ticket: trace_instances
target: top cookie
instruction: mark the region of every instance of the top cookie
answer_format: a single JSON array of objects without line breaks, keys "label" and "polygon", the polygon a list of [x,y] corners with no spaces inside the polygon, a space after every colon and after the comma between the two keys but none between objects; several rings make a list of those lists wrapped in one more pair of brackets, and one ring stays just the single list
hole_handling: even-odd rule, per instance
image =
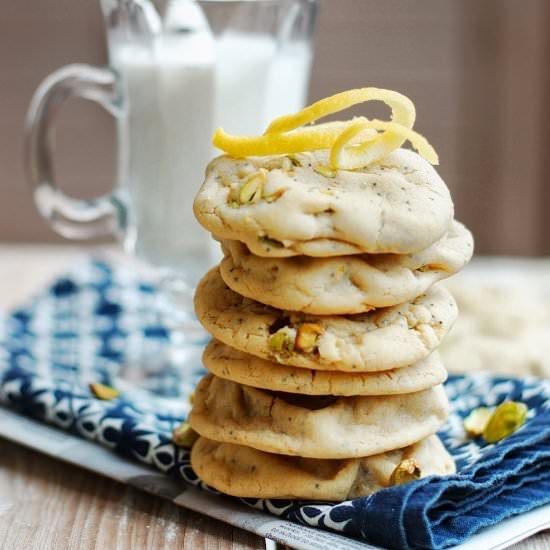
[{"label": "top cookie", "polygon": [[195,200],[194,211],[200,223],[217,238],[242,241],[256,255],[268,257],[285,257],[299,255],[322,257],[363,253],[413,253],[426,248],[443,236],[450,228],[453,217],[453,204],[447,187],[432,166],[415,152],[398,148],[382,160],[359,170],[342,170],[332,173],[327,169],[327,151],[286,156],[256,157],[244,159],[221,156],[210,163],[206,173],[206,179]]}]

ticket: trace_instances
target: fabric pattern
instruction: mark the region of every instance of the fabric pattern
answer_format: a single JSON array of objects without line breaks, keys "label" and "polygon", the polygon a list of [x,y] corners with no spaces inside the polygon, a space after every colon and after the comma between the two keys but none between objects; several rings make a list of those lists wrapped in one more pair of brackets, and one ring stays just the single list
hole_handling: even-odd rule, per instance
[{"label": "fabric pattern", "polygon": [[[170,367],[169,334],[160,311],[158,291],[129,270],[92,260],[56,281],[37,298],[0,320],[0,404],[67,430],[207,490],[190,467],[189,452],[172,444],[171,431],[189,414],[189,398],[197,381],[205,372],[200,362],[200,353],[209,336],[197,330],[184,344],[187,360],[182,368]],[[550,501],[550,382],[533,378],[509,379],[480,374],[451,377],[446,385],[452,408],[451,417],[439,435],[457,462],[458,474],[441,478],[428,478],[403,486],[391,487],[371,496],[337,504],[272,500],[241,499],[248,505],[305,525],[328,529],[389,548],[443,548],[462,542],[477,530]],[[492,445],[465,435],[461,421],[475,407],[496,405],[506,400],[522,401],[529,406],[528,422],[508,439]],[[120,397],[111,401],[101,401],[92,394],[88,386],[92,381],[107,384],[123,391]]]}]

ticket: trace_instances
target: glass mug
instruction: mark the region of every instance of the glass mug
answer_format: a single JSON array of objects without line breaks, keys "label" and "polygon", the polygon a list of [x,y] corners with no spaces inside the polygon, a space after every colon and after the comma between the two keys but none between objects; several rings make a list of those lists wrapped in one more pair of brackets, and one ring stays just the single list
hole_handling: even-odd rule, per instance
[{"label": "glass mug", "polygon": [[[202,181],[206,165],[215,154],[211,144],[212,132],[217,125],[234,134],[260,134],[275,116],[299,110],[305,103],[311,58],[311,42],[317,11],[317,0],[171,0],[154,3],[150,0],[101,0],[108,43],[109,67],[70,65],[58,70],[45,79],[34,94],[28,111],[26,148],[28,169],[37,208],[55,231],[68,238],[84,239],[109,234],[117,235],[127,251],[146,264],[164,269],[166,287],[186,296],[179,306],[190,309],[190,290],[218,256],[218,247],[195,220],[192,211],[193,198]],[[116,180],[113,193],[85,202],[66,196],[56,185],[52,165],[55,114],[65,101],[75,97],[84,98],[98,103],[115,117],[117,124],[118,158]]]}]

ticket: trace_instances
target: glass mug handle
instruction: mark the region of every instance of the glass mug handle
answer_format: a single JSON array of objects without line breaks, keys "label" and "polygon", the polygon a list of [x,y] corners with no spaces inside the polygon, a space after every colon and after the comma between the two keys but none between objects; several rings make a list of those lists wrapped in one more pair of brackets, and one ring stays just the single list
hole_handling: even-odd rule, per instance
[{"label": "glass mug handle", "polygon": [[115,233],[119,224],[118,216],[120,209],[119,201],[112,195],[104,195],[92,200],[80,200],[65,195],[56,185],[53,168],[53,156],[55,132],[55,118],[62,105],[71,98],[83,98],[96,102],[116,118],[122,117],[123,110],[118,76],[111,69],[79,64],[72,64],[56,70],[45,79],[36,90],[31,100],[27,115],[26,124],[25,158],[29,179],[33,189],[34,202],[39,212],[59,235],[72,239],[86,239]]}]

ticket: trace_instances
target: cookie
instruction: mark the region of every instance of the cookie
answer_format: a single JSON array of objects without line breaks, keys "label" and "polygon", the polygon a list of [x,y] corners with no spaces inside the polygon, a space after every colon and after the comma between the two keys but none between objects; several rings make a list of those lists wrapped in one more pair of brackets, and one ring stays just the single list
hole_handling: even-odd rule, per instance
[{"label": "cookie", "polygon": [[455,374],[484,371],[503,376],[536,376],[542,378],[550,378],[550,311],[541,295],[535,293],[533,286],[520,288],[511,286],[505,287],[487,287],[474,280],[464,280],[450,288],[457,297],[461,313],[457,322],[441,347],[446,367]]},{"label": "cookie", "polygon": [[219,491],[234,496],[247,498],[298,499],[340,501],[365,496],[392,485],[391,475],[403,460],[413,460],[419,469],[418,476],[447,475],[455,472],[454,462],[435,434],[408,447],[363,458],[338,460],[291,457],[268,453],[244,446],[218,442],[200,437],[192,448],[191,463],[194,470],[202,480]]},{"label": "cookie", "polygon": [[216,340],[212,340],[207,346],[203,355],[204,366],[212,373],[218,377],[253,387],[275,391],[313,395],[336,395],[341,396],[364,395],[391,395],[417,392],[443,383],[447,377],[446,371],[440,359],[437,351],[413,365],[393,370],[368,373],[351,373],[335,371],[316,371],[299,367],[285,366],[238,351]]},{"label": "cookie", "polygon": [[368,456],[407,446],[436,432],[446,419],[448,408],[448,402],[442,386],[406,395],[366,397],[309,396],[261,390],[222,379],[209,374],[200,381],[195,391],[193,405],[188,421],[193,429],[206,438],[222,442],[240,444],[268,452],[312,458],[352,458]]},{"label": "cookie", "polygon": [[325,258],[314,258],[303,256],[288,258],[266,258],[252,254],[244,244],[237,241],[221,241],[225,257],[220,265],[220,272],[226,284],[237,293],[277,308],[322,315],[362,313],[375,308],[387,307],[406,302],[423,293],[436,282],[461,270],[471,258],[473,251],[473,239],[471,234],[461,223],[453,222],[451,229],[444,237],[423,251],[412,254],[393,254],[359,255]]},{"label": "cookie", "polygon": [[242,241],[255,255],[273,257],[304,255],[320,257],[360,253],[390,253],[405,254],[417,252],[428,247],[449,231],[454,214],[453,205],[448,189],[433,167],[419,155],[409,150],[397,149],[382,160],[360,170],[326,173],[327,152],[305,153],[293,156],[259,157],[240,159],[224,156],[214,159],[207,168],[205,181],[194,200],[194,211],[199,222],[217,238]]},{"label": "cookie", "polygon": [[343,316],[317,316],[280,310],[241,296],[226,286],[217,268],[213,268],[199,283],[195,296],[195,311],[201,323],[215,338],[232,347],[259,357],[287,365],[319,370],[358,372],[382,371],[411,365],[428,356],[439,344],[452,325],[457,316],[456,303],[448,291],[436,285],[411,302],[362,314]]}]

